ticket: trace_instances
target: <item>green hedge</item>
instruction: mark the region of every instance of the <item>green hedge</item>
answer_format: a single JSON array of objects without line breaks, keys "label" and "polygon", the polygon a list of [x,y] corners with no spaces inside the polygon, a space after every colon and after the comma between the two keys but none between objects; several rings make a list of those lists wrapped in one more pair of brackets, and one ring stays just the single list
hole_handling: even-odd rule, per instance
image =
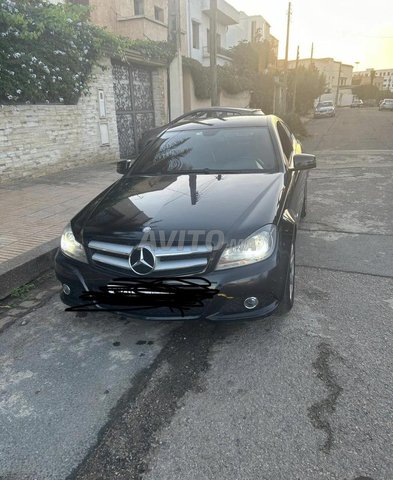
[{"label": "green hedge", "polygon": [[169,61],[173,56],[173,50],[166,42],[132,41],[117,37],[89,22],[89,8],[80,5],[66,4],[51,5],[44,0],[0,0],[0,103],[57,103],[72,104],[77,102],[81,94],[87,92],[93,66],[98,63],[104,52],[123,58],[127,49],[138,50],[145,58]]},{"label": "green hedge", "polygon": [[[230,94],[236,94],[252,88],[252,83],[248,77],[239,75],[238,73],[231,64],[223,66],[218,66],[217,70],[218,84],[219,89],[223,89]],[[187,57],[183,57],[183,66],[189,68],[194,83],[195,95],[198,99],[206,99],[210,98],[210,67],[205,67],[197,60]]]}]

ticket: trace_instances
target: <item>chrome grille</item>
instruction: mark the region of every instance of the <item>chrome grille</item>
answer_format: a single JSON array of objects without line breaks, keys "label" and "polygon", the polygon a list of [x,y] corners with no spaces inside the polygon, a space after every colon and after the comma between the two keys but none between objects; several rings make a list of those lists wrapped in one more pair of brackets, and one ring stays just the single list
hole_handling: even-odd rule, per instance
[{"label": "chrome grille", "polygon": [[[157,273],[169,272],[190,273],[201,273],[206,269],[210,255],[212,251],[212,247],[207,245],[185,246],[157,247],[148,245],[156,257],[156,265],[154,270],[150,275]],[[99,266],[105,266],[111,268],[119,269],[123,272],[132,272],[129,263],[129,257],[133,249],[132,246],[92,240],[88,244],[90,251],[92,261]]]}]

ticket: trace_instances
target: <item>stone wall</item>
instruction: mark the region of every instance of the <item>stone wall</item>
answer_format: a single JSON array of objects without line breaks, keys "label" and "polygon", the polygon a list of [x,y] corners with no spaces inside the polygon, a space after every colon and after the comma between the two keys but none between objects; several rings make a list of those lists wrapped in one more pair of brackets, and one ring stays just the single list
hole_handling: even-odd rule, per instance
[{"label": "stone wall", "polygon": [[[81,97],[77,105],[0,105],[0,183],[24,177],[37,176],[92,162],[115,162],[119,157],[119,152],[112,75],[109,58],[100,62],[108,69],[95,68],[89,94]],[[104,92],[105,106],[105,115],[99,108],[99,90]],[[108,140],[104,137],[108,134]]]}]

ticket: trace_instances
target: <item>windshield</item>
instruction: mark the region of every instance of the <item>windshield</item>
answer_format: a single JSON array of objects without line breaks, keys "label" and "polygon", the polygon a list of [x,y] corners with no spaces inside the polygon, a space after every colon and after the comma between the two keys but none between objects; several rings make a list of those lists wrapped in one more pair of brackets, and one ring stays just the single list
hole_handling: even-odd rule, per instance
[{"label": "windshield", "polygon": [[317,108],[330,107],[334,106],[333,105],[333,102],[329,101],[325,101],[327,102],[322,102],[318,103]]},{"label": "windshield", "polygon": [[150,175],[193,172],[206,173],[224,173],[251,172],[264,173],[277,171],[277,163],[271,138],[268,127],[210,128],[206,128],[172,132],[167,132],[160,137],[140,156],[129,174],[146,174]]}]

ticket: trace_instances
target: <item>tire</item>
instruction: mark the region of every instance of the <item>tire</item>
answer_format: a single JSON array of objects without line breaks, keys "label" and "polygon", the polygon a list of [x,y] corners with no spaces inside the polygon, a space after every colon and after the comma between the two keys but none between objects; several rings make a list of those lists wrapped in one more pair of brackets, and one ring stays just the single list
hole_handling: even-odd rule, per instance
[{"label": "tire", "polygon": [[285,288],[284,294],[279,306],[278,311],[279,315],[284,315],[288,313],[292,308],[294,303],[295,285],[295,239],[293,239],[291,244],[289,264],[288,269]]}]

